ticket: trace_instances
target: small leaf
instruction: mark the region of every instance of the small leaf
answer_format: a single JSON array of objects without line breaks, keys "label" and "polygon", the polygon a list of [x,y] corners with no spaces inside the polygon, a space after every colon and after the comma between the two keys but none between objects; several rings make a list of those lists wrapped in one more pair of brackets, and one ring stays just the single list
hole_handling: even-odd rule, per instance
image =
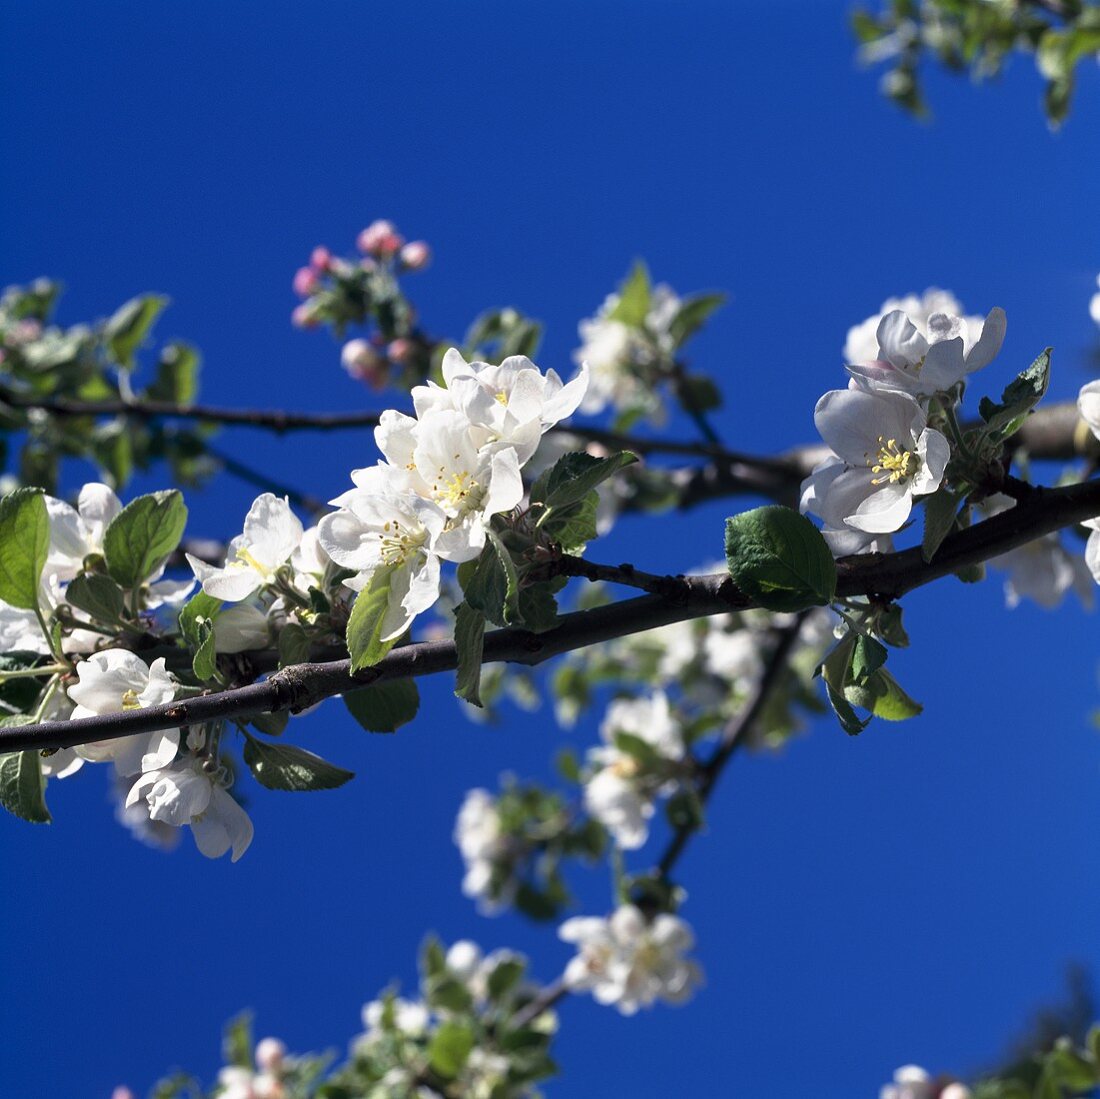
[{"label": "small leaf", "polygon": [[844,690],[846,701],[870,711],[874,716],[891,721],[905,720],[919,715],[924,707],[910,697],[883,667],[871,674],[862,684],[849,684]]},{"label": "small leaf", "polygon": [[226,1024],[223,1033],[223,1057],[226,1063],[243,1068],[251,1069],[253,1062],[252,1014],[246,1011],[237,1015]]},{"label": "small leaf", "polygon": [[191,404],[197,395],[198,389],[197,379],[200,362],[198,352],[191,346],[177,341],[165,346],[160,355],[155,382],[145,391],[146,398],[185,406]]},{"label": "small leaf", "polygon": [[583,499],[591,490],[623,468],[637,461],[637,456],[629,452],[623,451],[606,458],[598,458],[583,452],[575,452],[564,455],[551,467],[538,477],[532,487],[530,495],[531,501],[541,503],[552,509],[565,508]]},{"label": "small leaf", "polygon": [[497,534],[491,530],[486,530],[488,544],[495,550],[505,577],[505,590],[503,603],[504,621],[505,625],[521,622],[518,603],[519,595],[519,577],[515,562]]},{"label": "small leaf", "polygon": [[586,544],[598,535],[597,520],[599,497],[596,490],[592,490],[575,503],[553,511],[542,527],[548,537],[558,544],[565,553],[576,554],[582,552]]},{"label": "small leaf", "polygon": [[368,586],[360,591],[353,605],[347,626],[346,637],[351,660],[351,670],[354,672],[377,663],[391,650],[397,639],[382,641],[381,636],[389,608],[390,590],[393,575],[399,565],[392,564],[381,567],[375,571]]},{"label": "small leaf", "polygon": [[1015,433],[1026,419],[1031,409],[1035,407],[1046,393],[1050,377],[1051,348],[1047,348],[1004,389],[1000,402],[996,403],[984,397],[979,404],[979,413],[987,425],[986,434],[995,441],[1003,441]]},{"label": "small leaf", "polygon": [[289,745],[264,742],[247,734],[243,755],[245,761],[260,784],[270,789],[298,792],[337,788],[354,777],[354,773],[330,763],[318,756],[303,749]]},{"label": "small leaf", "polygon": [[448,1079],[456,1077],[464,1067],[475,1043],[473,1034],[469,1027],[449,1019],[440,1025],[429,1043],[427,1052],[429,1062],[433,1070]]},{"label": "small leaf", "polygon": [[689,296],[683,300],[669,327],[669,334],[674,346],[678,348],[703,326],[712,313],[722,306],[727,301],[727,295],[720,293],[704,293]]},{"label": "small leaf", "polygon": [[634,266],[619,290],[619,300],[607,319],[618,321],[628,327],[635,328],[643,327],[650,309],[651,297],[651,287],[649,274],[645,264],[640,260],[635,262]]},{"label": "small leaf", "polygon": [[888,650],[880,643],[871,637],[863,635],[857,635],[852,651],[848,672],[850,679],[857,682],[861,682],[884,665],[888,656]]},{"label": "small leaf", "polygon": [[212,619],[202,618],[197,621],[196,625],[199,641],[193,657],[192,666],[195,676],[201,681],[210,681],[216,676],[216,646],[215,627]]},{"label": "small leaf", "polygon": [[85,573],[73,578],[65,592],[65,602],[88,613],[97,622],[110,625],[118,623],[124,613],[124,596],[119,586],[107,576],[95,573]]},{"label": "small leaf", "polygon": [[122,367],[132,369],[135,352],[147,336],[157,318],[168,302],[167,298],[155,295],[143,295],[130,300],[120,307],[106,323],[104,329],[104,339],[114,360]]},{"label": "small leaf", "polygon": [[834,597],[837,579],[836,567],[831,552],[817,528],[806,518],[789,508],[770,504],[727,519],[725,549],[730,575],[741,590],[761,606],[771,611],[792,612],[812,606],[827,606]]},{"label": "small leaf", "polygon": [[308,662],[310,657],[310,644],[308,634],[298,623],[288,623],[279,631],[278,642],[279,664],[280,668]]},{"label": "small leaf", "polygon": [[104,536],[104,554],[108,571],[112,578],[124,588],[131,589],[145,581],[178,546],[184,532],[188,511],[179,490],[168,490],[140,496],[127,505],[109,524]]},{"label": "small leaf", "polygon": [[20,488],[0,499],[0,599],[14,607],[31,610],[37,609],[42,571],[48,555],[50,538],[48,514],[44,498],[38,489]]},{"label": "small leaf", "polygon": [[485,616],[464,601],[456,608],[454,638],[457,660],[456,680],[454,693],[460,698],[481,708],[482,702],[479,694],[485,623]]},{"label": "small leaf", "polygon": [[365,730],[376,733],[391,733],[414,719],[419,709],[419,691],[414,679],[396,679],[383,681],[346,693],[342,696],[348,710]]},{"label": "small leaf", "polygon": [[960,497],[944,484],[939,489],[924,500],[925,513],[922,546],[922,557],[925,562],[930,562],[944,540],[954,527],[959,508]]},{"label": "small leaf", "polygon": [[[45,782],[42,772],[39,753],[31,749],[0,756],[0,804],[15,816],[32,823],[49,823],[52,819],[46,805],[44,796]],[[3,720],[4,725],[33,724],[33,719],[25,714]]]},{"label": "small leaf", "polygon": [[645,771],[657,771],[662,767],[663,759],[650,742],[635,734],[618,731],[613,736],[614,745],[618,750],[634,759]]},{"label": "small leaf", "polygon": [[178,619],[181,634],[185,642],[194,650],[202,643],[203,637],[198,625],[202,621],[212,621],[222,606],[222,601],[200,590],[181,608]]}]

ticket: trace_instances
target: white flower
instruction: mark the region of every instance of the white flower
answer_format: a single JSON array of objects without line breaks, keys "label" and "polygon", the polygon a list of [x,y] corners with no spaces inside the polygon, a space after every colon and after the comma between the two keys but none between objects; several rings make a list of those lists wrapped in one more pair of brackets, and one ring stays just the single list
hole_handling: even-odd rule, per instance
[{"label": "white flower", "polygon": [[[1089,309],[1090,318],[1098,325],[1100,325],[1100,291],[1094,294],[1090,300]],[[1100,286],[1100,276],[1098,276],[1097,281],[1098,286]]]},{"label": "white flower", "polygon": [[[909,294],[899,298],[889,298],[876,313],[849,329],[843,351],[843,359],[846,364],[870,362],[878,358],[877,330],[882,318],[888,313],[900,311],[906,314],[921,334],[927,338],[929,331],[929,320],[934,314],[962,315],[964,309],[952,292],[930,287],[922,295]],[[964,337],[967,351],[980,338],[983,322],[981,317],[970,315],[961,318],[965,324]]]},{"label": "white flower", "polygon": [[106,528],[122,509],[122,505],[115,493],[106,484],[88,483],[81,489],[75,509],[65,502],[49,496],[44,497],[50,521],[50,546],[44,573],[54,575],[60,580],[70,580],[82,571],[84,559],[89,555],[103,553],[103,540]]},{"label": "white flower", "polygon": [[[177,684],[165,667],[165,658],[159,658],[150,666],[129,650],[111,649],[94,653],[77,665],[78,682],[67,687],[69,698],[76,704],[70,716],[77,719],[160,705],[171,701],[175,696]],[[76,748],[78,754],[90,761],[113,760],[119,774],[128,775],[165,766],[175,758],[179,743],[179,730],[171,729],[82,744]]]},{"label": "white flower", "polygon": [[197,846],[202,854],[210,858],[217,858],[232,849],[231,861],[235,862],[244,854],[253,839],[253,826],[246,812],[234,799],[203,770],[199,761],[193,758],[181,760],[170,766],[144,773],[135,783],[127,798],[126,805],[131,806],[143,800],[147,804],[151,819],[177,827],[190,826]]},{"label": "white flower", "polygon": [[418,418],[423,419],[433,411],[456,411],[462,413],[476,431],[475,440],[479,446],[494,442],[513,445],[522,466],[533,454],[544,431],[573,414],[581,403],[588,386],[588,368],[582,363],[579,373],[566,385],[553,369],[544,374],[527,356],[508,356],[499,366],[477,361],[467,363],[457,349],[451,348],[445,354],[441,367],[446,389],[431,383],[413,388],[411,393]]},{"label": "white flower", "polygon": [[217,1099],[284,1099],[286,1092],[281,1082],[274,1073],[264,1072],[254,1073],[251,1069],[240,1066],[226,1066],[219,1070],[217,1081],[218,1086]]},{"label": "white flower", "polygon": [[1006,318],[1003,309],[995,308],[987,316],[976,339],[969,319],[944,312],[932,313],[920,327],[903,310],[895,309],[883,315],[876,328],[877,349],[870,359],[849,359],[847,369],[857,387],[881,390],[898,390],[921,396],[947,391],[970,374],[988,364],[999,352],[1005,336]]},{"label": "white flower", "polygon": [[[387,611],[381,629],[381,640],[387,641],[400,636],[418,614],[430,608],[440,596],[440,557],[431,547],[441,534],[448,519],[434,503],[410,494],[353,489],[331,502],[340,509],[321,519],[318,536],[320,544],[336,564],[355,571],[356,575],[343,581],[346,586],[357,591],[364,590],[380,568],[392,568]],[[364,484],[366,475],[374,471],[357,471]],[[375,471],[385,472],[388,467],[375,467]]]},{"label": "white flower", "polygon": [[815,422],[826,444],[850,467],[833,479],[819,502],[827,526],[843,526],[869,533],[888,533],[899,530],[909,517],[914,496],[930,494],[939,487],[950,456],[949,441],[938,431],[928,428],[924,412],[913,398],[900,392],[875,393],[858,390],[838,390],[825,393],[815,408]]},{"label": "white flower", "polygon": [[693,932],[683,919],[669,914],[660,914],[648,923],[640,910],[632,905],[623,905],[608,918],[578,917],[565,921],[558,930],[560,939],[577,945],[578,953],[567,965],[563,980],[570,991],[591,991],[595,999],[602,1004],[614,1004],[623,1015],[630,1015],[658,1000],[673,1004],[682,1003],[691,997],[702,978],[698,964],[682,957],[694,944]]},{"label": "white flower", "polygon": [[383,1019],[387,1005],[392,1007],[394,1024],[397,1030],[411,1036],[420,1036],[426,1032],[430,1023],[430,1014],[426,1005],[421,1001],[409,1001],[399,998],[394,998],[389,1005],[383,1000],[375,1000],[365,1005],[362,1011],[362,1019],[367,1032],[364,1036],[368,1040],[383,1033],[382,1026]]},{"label": "white flower", "polygon": [[299,545],[290,558],[290,563],[294,573],[293,581],[295,586],[303,592],[308,592],[311,587],[320,588],[330,559],[319,542],[319,526],[314,526],[304,531]]},{"label": "white flower", "polygon": [[573,355],[575,363],[590,368],[588,389],[580,406],[582,413],[597,413],[608,406],[618,409],[638,409],[649,416],[660,411],[660,401],[652,386],[642,375],[664,357],[670,357],[674,349],[669,328],[682,303],[670,287],[660,283],[651,290],[650,308],[644,323],[644,331],[636,330],[611,317],[620,300],[617,294],[609,295],[596,315],[580,322],[579,333],[582,345]]},{"label": "white flower", "polygon": [[662,783],[659,778],[641,773],[639,764],[635,757],[614,747],[616,733],[625,733],[635,736],[649,744],[660,757],[675,762],[681,761],[685,750],[679,725],[672,714],[668,699],[663,691],[657,691],[645,698],[615,700],[609,707],[601,728],[601,735],[609,747],[592,750],[589,758],[600,766],[585,784],[584,799],[586,810],[609,830],[619,846],[627,851],[642,847],[648,838],[648,820],[654,813],[653,799]]},{"label": "white flower", "polygon": [[928,1074],[923,1068],[915,1065],[905,1065],[895,1071],[892,1083],[884,1086],[880,1092],[880,1099],[932,1099],[936,1092],[935,1086]]},{"label": "white flower", "polygon": [[507,850],[507,839],[502,830],[495,800],[487,790],[477,788],[468,792],[457,816],[453,837],[466,865],[466,872],[462,887],[464,895],[487,902],[495,861]]},{"label": "white flower", "polygon": [[217,611],[213,617],[215,632],[215,650],[219,653],[236,653],[265,648],[271,639],[267,616],[262,608],[251,603],[240,603],[226,606]]},{"label": "white flower", "polygon": [[474,977],[482,962],[482,951],[476,943],[468,940],[460,940],[452,944],[445,955],[445,963],[448,969],[461,980],[468,981]]},{"label": "white flower", "polygon": [[803,514],[809,512],[819,516],[823,521],[822,535],[835,558],[868,552],[887,552],[892,548],[889,536],[856,530],[845,525],[839,506],[845,502],[838,497],[830,497],[829,491],[833,484],[848,468],[838,456],[832,455],[814,467],[810,475],[801,485],[800,510]]},{"label": "white flower", "polygon": [[741,689],[745,689],[757,680],[763,668],[759,650],[760,638],[748,629],[728,630],[712,626],[708,630],[703,643],[707,669],[713,674]]},{"label": "white flower", "polygon": [[[1100,379],[1085,384],[1079,392],[1077,402],[1079,413],[1093,434],[1100,440]],[[1091,575],[1100,584],[1100,518],[1087,520],[1083,525],[1090,528],[1091,532],[1086,545],[1085,559]]]},{"label": "white flower", "polygon": [[189,554],[187,559],[196,577],[207,594],[227,602],[240,602],[271,580],[278,569],[289,561],[302,540],[303,526],[291,509],[287,499],[264,493],[255,500],[245,519],[243,533],[230,542],[225,566],[219,568],[208,564]]}]

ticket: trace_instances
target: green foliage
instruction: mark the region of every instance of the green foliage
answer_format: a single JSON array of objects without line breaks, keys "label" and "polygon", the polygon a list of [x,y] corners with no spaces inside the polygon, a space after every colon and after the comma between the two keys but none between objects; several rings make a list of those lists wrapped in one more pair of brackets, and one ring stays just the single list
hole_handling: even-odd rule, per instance
[{"label": "green foliage", "polygon": [[15,607],[26,609],[37,609],[39,604],[39,585],[49,550],[49,520],[45,502],[40,492],[35,489],[19,489],[0,499],[0,599]]},{"label": "green foliage", "polygon": [[825,681],[828,699],[844,731],[854,736],[865,729],[871,718],[861,719],[856,712],[855,706],[868,711],[873,716],[892,721],[900,721],[919,715],[924,708],[906,693],[884,666],[888,654],[886,648],[872,637],[850,631],[824,659],[817,671]]},{"label": "green foliage", "polygon": [[727,519],[725,545],[727,565],[731,576],[741,591],[765,608],[774,611],[793,612],[813,606],[828,606],[835,594],[837,575],[833,557],[819,530],[807,519],[792,509],[770,504]]},{"label": "green foliage", "polygon": [[132,299],[119,308],[105,324],[103,334],[106,344],[113,359],[118,365],[128,370],[133,369],[135,353],[147,338],[157,318],[168,303],[167,298],[149,294]]},{"label": "green foliage", "polygon": [[[31,750],[0,755],[0,804],[15,816],[32,823],[48,823],[52,820],[45,801],[45,781],[38,752]],[[31,724],[33,719],[20,715],[16,717],[0,718],[0,725]]]},{"label": "green foliage", "polygon": [[383,566],[375,571],[369,583],[356,597],[347,625],[346,639],[351,661],[352,672],[378,663],[392,648],[397,638],[382,641],[382,633],[389,606],[393,575],[399,566],[394,564]]},{"label": "green foliage", "polygon": [[979,404],[979,413],[986,424],[983,434],[995,448],[1017,432],[1033,409],[1045,395],[1049,384],[1052,348],[1047,348],[1004,389],[999,403],[983,397]]},{"label": "green foliage", "polygon": [[563,509],[582,501],[595,488],[620,470],[637,461],[637,456],[629,452],[619,452],[607,458],[598,458],[583,452],[575,452],[564,455],[537,478],[531,488],[530,498],[532,503],[541,505],[548,509]]},{"label": "green foliage", "polygon": [[108,573],[122,587],[128,589],[138,587],[157,570],[178,546],[184,532],[188,511],[179,490],[169,490],[140,496],[127,505],[109,524],[104,536],[104,555]]},{"label": "green foliage", "polygon": [[648,270],[644,262],[638,260],[619,289],[619,300],[609,315],[609,319],[615,320],[631,328],[643,328],[649,311],[651,300],[651,283]]},{"label": "green foliage", "polygon": [[387,680],[347,693],[342,696],[348,710],[365,730],[376,733],[392,733],[414,719],[419,709],[419,691],[415,680],[411,679]]},{"label": "green foliage", "polygon": [[256,779],[268,789],[298,792],[337,788],[353,778],[354,773],[330,763],[312,753],[292,745],[267,743],[246,733],[243,757]]},{"label": "green foliage", "polygon": [[115,581],[103,574],[86,572],[79,575],[70,582],[66,590],[65,599],[67,603],[88,613],[94,620],[104,624],[113,625],[121,620],[125,612],[125,603],[123,591]]},{"label": "green foliage", "polygon": [[457,660],[455,694],[460,698],[481,708],[480,688],[485,621],[485,615],[464,602],[456,608],[454,636]]}]

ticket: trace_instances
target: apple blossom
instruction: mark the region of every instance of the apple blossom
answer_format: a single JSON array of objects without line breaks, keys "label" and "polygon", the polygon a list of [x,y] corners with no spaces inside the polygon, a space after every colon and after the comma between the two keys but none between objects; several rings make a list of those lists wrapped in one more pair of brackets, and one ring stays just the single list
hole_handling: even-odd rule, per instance
[{"label": "apple blossom", "polygon": [[682,957],[695,943],[689,924],[677,916],[661,912],[651,921],[634,905],[622,905],[609,918],[573,917],[559,927],[559,938],[577,946],[578,952],[565,968],[564,983],[571,991],[591,991],[598,1003],[616,1006],[623,1015],[631,1015],[659,1000],[671,1004],[679,1004],[689,999],[703,979],[697,963]]},{"label": "apple blossom", "polygon": [[909,517],[914,497],[932,493],[939,487],[951,453],[948,441],[940,432],[927,427],[926,415],[913,397],[900,392],[869,392],[861,390],[838,390],[825,393],[815,408],[815,422],[825,442],[848,467],[831,481],[818,501],[823,517],[838,516],[845,527],[868,533],[889,533],[900,529]]},{"label": "apple blossom", "polygon": [[83,486],[79,494],[76,509],[60,500],[46,495],[45,500],[50,521],[50,547],[44,571],[63,581],[71,579],[81,572],[86,556],[103,553],[103,539],[107,526],[122,511],[122,505],[115,493],[106,485],[99,483],[88,483]]},{"label": "apple blossom", "polygon": [[401,247],[399,254],[399,260],[402,267],[411,271],[418,271],[427,267],[431,259],[431,248],[425,241],[417,240],[408,243]]},{"label": "apple blossom", "polygon": [[243,532],[229,543],[225,565],[221,567],[212,566],[187,553],[187,560],[206,594],[228,602],[242,601],[273,579],[276,571],[288,562],[300,544],[303,534],[302,524],[292,511],[286,498],[281,499],[270,493],[264,493],[255,500],[246,517]]},{"label": "apple blossom", "polygon": [[466,865],[466,871],[462,886],[463,895],[478,899],[482,909],[487,912],[492,911],[500,902],[490,896],[495,863],[507,851],[508,841],[503,831],[495,800],[487,790],[478,788],[468,792],[457,816],[453,837]]},{"label": "apple blossom", "polygon": [[373,222],[358,235],[357,246],[362,253],[380,258],[388,257],[398,252],[404,243],[404,240],[389,220],[379,219]]},{"label": "apple blossom", "polygon": [[[150,666],[129,650],[109,649],[94,653],[76,666],[78,681],[68,687],[68,697],[76,704],[70,716],[77,719],[160,705],[175,698],[177,683],[166,669],[164,657],[158,658]],[[165,766],[175,758],[179,743],[179,730],[172,729],[83,744],[76,749],[84,759],[99,762],[113,759],[119,775],[128,775]]]},{"label": "apple blossom", "polygon": [[370,341],[362,338],[356,338],[346,342],[341,349],[341,364],[351,377],[379,389],[384,384],[387,376],[386,359]]},{"label": "apple blossom", "polygon": [[[1100,289],[1090,298],[1089,311],[1090,316],[1097,325],[1100,325]],[[1097,281],[1098,286],[1100,286],[1100,276],[1098,276]]]},{"label": "apple blossom", "polygon": [[234,798],[205,771],[197,758],[188,758],[159,769],[147,771],[134,783],[127,798],[127,807],[145,800],[151,818],[177,827],[190,826],[197,846],[202,854],[210,858],[218,858],[232,848],[231,861],[236,862],[246,851],[253,837],[253,827],[247,814]]},{"label": "apple blossom", "polygon": [[880,1092],[880,1099],[934,1099],[938,1090],[928,1073],[919,1066],[906,1064],[895,1071],[892,1083],[883,1086]]},{"label": "apple blossom", "polygon": [[952,292],[933,287],[918,295],[914,293],[887,299],[876,313],[849,329],[843,350],[843,360],[845,364],[871,362],[878,358],[878,327],[884,316],[895,311],[902,311],[925,338],[929,336],[929,319],[936,314],[945,314],[960,317],[964,324],[964,342],[968,351],[980,337],[984,319],[974,315],[963,316],[963,308]]}]

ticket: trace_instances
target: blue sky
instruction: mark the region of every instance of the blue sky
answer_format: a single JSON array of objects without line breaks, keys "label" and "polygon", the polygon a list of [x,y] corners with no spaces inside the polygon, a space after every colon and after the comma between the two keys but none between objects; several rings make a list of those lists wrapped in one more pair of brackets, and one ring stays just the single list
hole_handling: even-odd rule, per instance
[{"label": "blue sky", "polygon": [[[1096,333],[1085,311],[1100,262],[1095,199],[1100,181],[1100,112],[1096,74],[1087,73],[1068,127],[1052,136],[1039,111],[1040,83],[1024,60],[992,87],[932,77],[933,125],[916,125],[877,96],[875,75],[855,67],[844,2],[749,3],[33,4],[0,15],[9,50],[0,77],[0,282],[50,275],[66,282],[63,321],[102,316],[135,292],[164,291],[174,302],[157,330],[203,348],[205,398],[227,404],[349,409],[371,399],[342,374],[331,339],[290,328],[290,276],[317,242],[347,251],[361,226],[381,215],[434,246],[436,264],[410,285],[431,331],[457,333],[485,306],[513,304],[547,323],[542,365],[567,368],[577,328],[638,255],[678,290],[725,288],[733,301],[692,349],[696,362],[720,378],[729,397],[717,423],[730,446],[768,452],[811,439],[814,401],[840,384],[843,334],[888,296],[939,284],[953,289],[972,313],[1005,306],[1010,334],[987,383],[992,394],[1048,344],[1055,345],[1053,397],[1075,395]],[[681,864],[708,985],[691,1006],[626,1020],[585,1000],[564,1004],[554,1099],[612,1093],[644,1097],[708,1091],[777,1097],[872,1095],[900,1062],[964,1071],[990,1063],[1036,1002],[1057,996],[1065,963],[1100,956],[1094,838],[1100,826],[1100,747],[1088,717],[1099,700],[1094,620],[1078,609],[1005,611],[998,581],[967,589],[950,580],[906,600],[912,649],[892,659],[897,676],[927,707],[922,719],[849,739],[825,720],[779,756],[738,759],[716,798],[708,831]],[[423,933],[524,949],[547,979],[568,959],[549,929],[479,916],[460,895],[461,864],[449,836],[464,791],[509,771],[538,778],[560,743],[589,744],[595,722],[562,734],[547,713],[485,729],[465,722],[442,678],[425,686],[421,718],[395,737],[368,737],[333,703],[293,727],[298,741],[359,773],[347,788],[307,798],[253,790],[254,844],[240,864],[203,860],[188,839],[169,857],[137,845],[113,821],[101,772],[51,786],[52,828],[0,821],[7,898],[0,912],[4,1096],[105,1095],[120,1081],[141,1090],[174,1064],[213,1076],[222,1021],[244,1006],[295,1049],[342,1047],[358,1027],[358,1008],[394,978],[410,987]],[[326,498],[345,489],[348,470],[375,460],[370,435],[277,439],[235,430],[222,447]],[[657,571],[686,569],[719,555],[725,504],[658,524],[624,521],[597,554]],[[190,502],[194,535],[235,533],[252,493],[225,478]],[[579,888],[589,912],[607,906],[607,882],[598,874]]]}]

